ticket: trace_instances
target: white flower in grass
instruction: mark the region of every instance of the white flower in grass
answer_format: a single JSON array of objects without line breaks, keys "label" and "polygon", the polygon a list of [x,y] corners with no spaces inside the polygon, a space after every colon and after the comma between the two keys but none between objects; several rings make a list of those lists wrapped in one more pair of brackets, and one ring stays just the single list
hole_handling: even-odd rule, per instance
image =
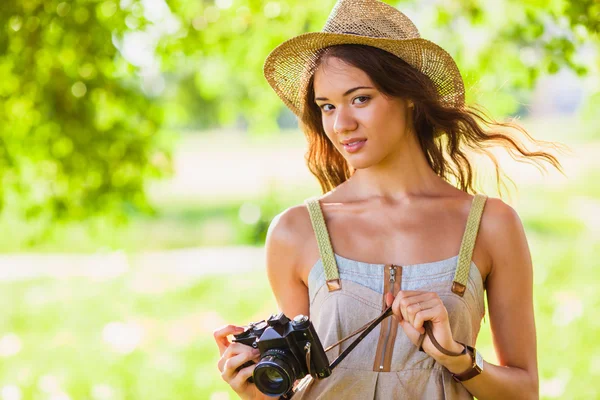
[{"label": "white flower in grass", "polygon": [[4,385],[0,390],[0,395],[2,400],[21,400],[22,396],[22,395],[21,391],[19,387],[15,385]]},{"label": "white flower in grass", "polygon": [[140,345],[143,335],[143,329],[139,324],[133,323],[111,322],[104,326],[102,335],[105,342],[111,346],[114,351],[123,354],[128,354],[134,351]]}]

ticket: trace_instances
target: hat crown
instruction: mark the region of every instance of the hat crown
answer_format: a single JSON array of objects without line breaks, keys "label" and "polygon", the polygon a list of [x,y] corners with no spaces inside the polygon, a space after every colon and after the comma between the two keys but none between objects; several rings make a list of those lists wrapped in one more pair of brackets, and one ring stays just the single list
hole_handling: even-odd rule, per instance
[{"label": "hat crown", "polygon": [[374,0],[338,0],[331,12],[322,31],[332,33],[346,33],[379,38],[402,39],[411,39],[420,37],[418,30],[411,20],[404,14],[395,8],[383,2]]}]

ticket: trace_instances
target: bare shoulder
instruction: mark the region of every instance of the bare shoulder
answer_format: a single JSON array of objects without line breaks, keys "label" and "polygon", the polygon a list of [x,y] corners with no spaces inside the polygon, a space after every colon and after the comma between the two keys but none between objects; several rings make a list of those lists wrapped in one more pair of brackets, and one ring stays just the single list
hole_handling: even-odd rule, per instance
[{"label": "bare shoulder", "polygon": [[494,273],[494,266],[503,265],[508,254],[521,254],[523,259],[527,259],[529,253],[527,241],[523,225],[520,217],[515,209],[501,199],[497,198],[489,197],[486,202],[480,224],[480,236],[485,243],[485,247],[491,260],[491,269],[490,273]]},{"label": "bare shoulder", "polygon": [[498,235],[503,236],[513,233],[522,228],[521,220],[516,210],[511,206],[499,198],[489,197],[486,201],[481,221],[480,229],[488,235],[498,237]]},{"label": "bare shoulder", "polygon": [[274,246],[291,253],[289,254],[301,253],[307,239],[312,233],[312,227],[309,214],[306,206],[303,204],[288,208],[273,218],[269,227],[266,240],[266,246]]}]

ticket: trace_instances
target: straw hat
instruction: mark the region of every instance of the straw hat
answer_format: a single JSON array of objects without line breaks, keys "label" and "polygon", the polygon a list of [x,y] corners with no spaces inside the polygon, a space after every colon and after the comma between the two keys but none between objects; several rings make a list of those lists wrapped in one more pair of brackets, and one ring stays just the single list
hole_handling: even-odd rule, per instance
[{"label": "straw hat", "polygon": [[433,42],[421,38],[416,27],[409,18],[392,6],[376,0],[338,0],[331,12],[322,31],[302,34],[285,41],[273,50],[266,58],[263,70],[266,79],[277,94],[297,116],[301,115],[303,102],[306,92],[308,80],[316,70],[315,60],[320,50],[333,45],[346,44],[358,44],[367,45],[384,50],[397,56],[430,78],[437,90],[444,105],[455,107],[464,106],[464,84],[456,63],[448,53]]}]

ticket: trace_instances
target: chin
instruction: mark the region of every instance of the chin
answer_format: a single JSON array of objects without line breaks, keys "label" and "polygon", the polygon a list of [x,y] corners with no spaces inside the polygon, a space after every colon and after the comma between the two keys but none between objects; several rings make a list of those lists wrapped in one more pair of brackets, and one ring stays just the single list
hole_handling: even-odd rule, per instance
[{"label": "chin", "polygon": [[351,157],[348,159],[347,157],[346,161],[348,162],[349,166],[357,170],[361,169],[365,169],[370,167],[376,164],[376,161],[368,158]]},{"label": "chin", "polygon": [[389,153],[381,153],[365,152],[358,154],[352,154],[348,157],[345,158],[349,166],[357,170],[362,169],[366,169],[380,164],[385,162],[389,156]]}]

